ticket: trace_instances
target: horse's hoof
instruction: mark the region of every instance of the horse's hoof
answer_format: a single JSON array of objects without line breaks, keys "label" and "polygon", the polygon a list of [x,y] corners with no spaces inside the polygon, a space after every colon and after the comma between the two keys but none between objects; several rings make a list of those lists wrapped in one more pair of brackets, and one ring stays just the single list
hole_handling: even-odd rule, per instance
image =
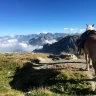
[{"label": "horse's hoof", "polygon": [[83,71],[88,71],[90,69],[85,68],[87,69],[81,68],[78,70]]},{"label": "horse's hoof", "polygon": [[90,70],[86,68],[85,71],[89,71]]}]

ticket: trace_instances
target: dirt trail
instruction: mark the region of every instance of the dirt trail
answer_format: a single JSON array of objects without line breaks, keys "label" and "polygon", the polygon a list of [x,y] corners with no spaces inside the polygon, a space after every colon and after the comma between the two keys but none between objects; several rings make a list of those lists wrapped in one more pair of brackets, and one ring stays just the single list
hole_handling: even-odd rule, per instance
[{"label": "dirt trail", "polygon": [[[86,62],[85,59],[82,58],[82,59],[73,60],[69,61],[71,60],[67,61],[72,63],[67,63],[65,64],[70,64],[72,67],[74,65],[75,66],[82,70],[85,70],[86,66]],[[90,80],[91,85],[93,90],[96,90],[95,85],[96,87],[96,82],[95,73],[93,68],[92,68],[88,71],[84,71],[88,76],[90,78],[89,82]]]},{"label": "dirt trail", "polygon": [[[42,66],[36,67],[36,69],[44,69],[49,68],[53,66],[59,66],[57,67],[64,65],[74,67],[74,66],[79,69],[83,71],[87,74],[90,79],[91,80],[89,80],[92,86],[92,89],[95,90],[95,86],[96,80],[94,74],[94,69],[92,68],[88,71],[84,71],[84,70],[86,67],[86,62],[84,58],[85,57],[77,59],[73,60],[75,59],[67,60],[63,59],[51,61],[50,63],[50,61],[46,63],[47,62],[45,62],[38,64]],[[48,57],[48,59],[49,59],[49,58]],[[46,61],[46,60],[45,59],[45,61]]]},{"label": "dirt trail", "polygon": [[[86,62],[85,59],[81,58],[82,59],[72,60],[66,61],[65,65],[66,64],[67,64],[71,66],[75,66],[79,69],[81,70],[85,70],[86,66]],[[90,79],[91,80],[89,80],[92,86],[92,89],[95,90],[96,90],[95,85],[96,87],[96,82],[95,73],[93,68],[92,68],[88,71],[84,71],[88,76]]]}]

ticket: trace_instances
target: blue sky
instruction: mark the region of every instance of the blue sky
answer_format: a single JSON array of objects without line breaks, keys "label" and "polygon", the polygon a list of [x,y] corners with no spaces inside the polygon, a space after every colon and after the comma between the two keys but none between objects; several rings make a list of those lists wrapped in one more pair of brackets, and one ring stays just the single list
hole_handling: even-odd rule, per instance
[{"label": "blue sky", "polygon": [[0,0],[0,35],[18,34],[22,34],[20,35],[27,34],[31,34],[41,32],[69,32],[69,31],[73,32],[77,31],[78,32],[84,31],[85,27],[86,29],[86,24],[96,24],[96,0]]}]

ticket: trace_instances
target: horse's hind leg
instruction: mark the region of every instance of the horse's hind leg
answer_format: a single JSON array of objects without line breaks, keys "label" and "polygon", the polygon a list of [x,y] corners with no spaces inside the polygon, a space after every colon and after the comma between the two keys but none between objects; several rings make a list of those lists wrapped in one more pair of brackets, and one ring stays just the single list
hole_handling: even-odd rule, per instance
[{"label": "horse's hind leg", "polygon": [[95,73],[95,77],[96,75],[96,55],[95,53],[92,57],[92,63]]},{"label": "horse's hind leg", "polygon": [[91,60],[89,54],[88,57],[89,60],[88,62],[89,64],[89,68],[92,68],[92,63],[89,61]]},{"label": "horse's hind leg", "polygon": [[88,55],[89,54],[85,53],[86,65],[86,69],[84,70],[88,71],[89,70],[89,66],[88,57],[87,59]]},{"label": "horse's hind leg", "polygon": [[92,62],[93,67],[95,72],[95,77],[96,75],[96,62]]}]

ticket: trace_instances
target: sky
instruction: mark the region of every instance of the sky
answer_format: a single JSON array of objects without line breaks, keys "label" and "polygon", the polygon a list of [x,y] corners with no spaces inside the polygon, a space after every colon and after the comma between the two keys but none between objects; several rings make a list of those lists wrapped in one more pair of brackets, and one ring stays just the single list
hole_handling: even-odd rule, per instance
[{"label": "sky", "polygon": [[0,0],[0,36],[4,35],[8,35],[12,34],[17,35],[22,35],[38,33],[43,32],[54,32],[52,33],[59,32],[63,32],[61,33],[68,32],[82,32],[85,30],[86,26],[86,24],[96,24],[96,0]]}]

